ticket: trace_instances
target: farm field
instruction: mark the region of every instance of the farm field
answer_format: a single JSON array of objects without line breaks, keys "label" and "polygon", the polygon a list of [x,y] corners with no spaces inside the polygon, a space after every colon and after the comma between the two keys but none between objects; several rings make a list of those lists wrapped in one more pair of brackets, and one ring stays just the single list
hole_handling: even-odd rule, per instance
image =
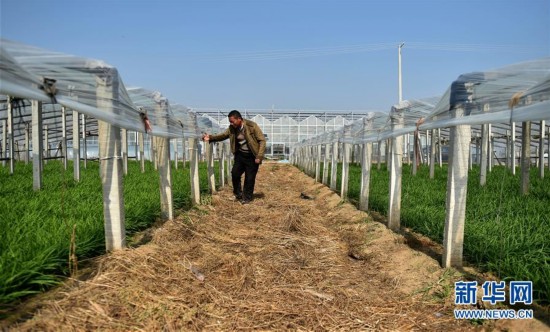
[{"label": "farm field", "polygon": [[[75,231],[74,243],[76,247],[77,261],[81,263],[105,252],[103,217],[103,201],[98,162],[89,161],[86,169],[81,166],[81,182],[73,181],[72,162],[64,172],[61,162],[51,161],[44,165],[44,181],[42,191],[34,192],[32,186],[32,164],[17,163],[15,174],[10,176],[8,167],[0,167],[0,257],[0,316],[3,308],[7,308],[21,298],[43,291],[60,282],[70,272],[69,257],[73,227]],[[128,174],[124,179],[125,220],[128,240],[129,236],[152,225],[160,215],[159,176],[151,162],[146,162],[146,172],[141,174],[139,163],[129,160],[128,167]],[[172,162],[173,196],[175,209],[186,209],[190,208],[189,168],[175,170]],[[199,168],[201,190],[207,191],[206,163],[201,163]]]},{"label": "farm field", "polygon": [[[519,194],[519,172],[514,176],[503,167],[496,166],[488,173],[487,184],[484,188],[479,185],[479,168],[475,167],[469,172],[467,205],[464,241],[464,256],[466,261],[484,271],[489,271],[503,280],[533,280],[534,296],[540,304],[548,304],[550,300],[550,203],[550,178],[539,179],[537,168],[531,171],[531,190],[529,196],[523,197]],[[417,176],[412,176],[411,165],[403,164],[401,225],[430,238],[438,243],[442,243],[444,230],[447,175],[446,164],[442,168],[436,167],[434,180],[429,180],[429,167],[418,167]],[[373,164],[370,183],[369,209],[387,215],[389,190],[388,184],[389,174],[383,164],[380,170]],[[358,202],[360,190],[361,168],[357,165],[350,165],[349,198],[352,202]],[[337,191],[341,189],[341,164],[339,164]]]},{"label": "farm field", "polygon": [[436,259],[407,245],[404,236],[393,232],[341,199],[327,187],[313,181],[294,166],[266,163],[260,168],[254,202],[245,206],[234,200],[230,187],[222,188],[207,204],[185,211],[171,221],[154,225],[151,233],[151,241],[143,245],[114,252],[93,260],[93,272],[65,282],[37,301],[32,317],[4,322],[8,329],[23,331],[45,330],[172,331],[298,330],[303,331],[376,331],[380,330],[401,331],[547,331],[549,326],[539,319],[470,321],[454,319],[453,282],[465,278],[458,270],[441,268]]}]

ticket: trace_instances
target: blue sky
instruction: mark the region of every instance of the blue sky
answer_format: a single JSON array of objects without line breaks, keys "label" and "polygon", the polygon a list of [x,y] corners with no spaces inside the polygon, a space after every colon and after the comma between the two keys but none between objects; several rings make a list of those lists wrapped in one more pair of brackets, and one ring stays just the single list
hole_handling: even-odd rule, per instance
[{"label": "blue sky", "polygon": [[138,86],[162,92],[170,101],[196,108],[245,109],[364,110],[388,111],[398,98],[397,69],[397,45],[403,41],[403,99],[418,99],[442,94],[457,76],[467,72],[497,68],[505,65],[550,55],[550,0],[419,0],[415,1],[293,0],[188,1],[100,0],[93,1],[27,0],[0,0],[0,35],[5,38],[60,52],[102,60],[118,68],[126,86]]}]

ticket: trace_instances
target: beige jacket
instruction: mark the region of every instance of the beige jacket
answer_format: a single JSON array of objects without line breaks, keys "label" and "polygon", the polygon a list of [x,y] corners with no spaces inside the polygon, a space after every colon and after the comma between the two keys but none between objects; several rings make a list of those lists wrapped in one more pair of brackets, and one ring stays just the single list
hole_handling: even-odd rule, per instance
[{"label": "beige jacket", "polygon": [[[264,157],[266,145],[266,141],[263,133],[260,128],[255,122],[248,120],[243,119],[243,125],[245,128],[245,135],[247,143],[251,151],[254,155],[256,159],[262,160]],[[234,155],[237,150],[236,147],[236,143],[237,129],[231,126],[222,133],[214,135],[210,135],[210,142],[222,141],[228,138],[230,139],[231,150]]]}]

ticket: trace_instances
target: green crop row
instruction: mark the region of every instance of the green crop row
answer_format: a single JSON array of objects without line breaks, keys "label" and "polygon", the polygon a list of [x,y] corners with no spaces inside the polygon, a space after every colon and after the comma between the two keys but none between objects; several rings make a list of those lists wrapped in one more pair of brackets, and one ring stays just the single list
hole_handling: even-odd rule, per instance
[{"label": "green crop row", "polygon": [[[534,296],[540,303],[550,303],[550,178],[539,179],[538,169],[533,168],[530,177],[531,184],[530,193],[526,196],[521,195],[519,191],[520,180],[519,172],[514,176],[507,168],[496,166],[488,174],[486,186],[479,185],[479,167],[474,167],[469,174],[464,242],[464,256],[465,260],[481,269],[495,274],[503,280],[529,280],[533,282]],[[401,224],[442,244],[445,222],[447,175],[447,166],[436,167],[434,179],[429,179],[429,167],[420,167],[416,176],[412,176],[411,166],[404,164],[402,172]],[[370,178],[369,197],[369,209],[387,215],[389,196],[389,174],[384,164],[379,171],[377,166],[373,165]],[[352,202],[358,202],[360,193],[361,175],[361,166],[351,164],[349,173],[348,196]],[[341,187],[341,164],[338,164],[337,192]]]},{"label": "green crop row", "polygon": [[[79,261],[103,254],[105,250],[102,189],[99,174],[99,163],[89,161],[86,169],[81,168],[81,179],[79,183],[73,180],[72,163],[66,172],[60,162],[51,161],[44,165],[43,189],[35,192],[32,186],[32,164],[17,163],[15,173],[10,176],[8,167],[0,167],[0,249],[0,314],[18,299],[43,291],[60,282],[69,272],[69,264],[68,260],[73,226],[76,231],[75,235],[76,253]],[[141,173],[138,162],[130,161],[128,165],[128,174],[124,178],[125,224],[128,236],[150,226],[160,215],[159,176],[150,162],[146,162],[146,171]],[[187,209],[191,206],[189,169],[172,169],[173,195],[175,209]],[[207,178],[206,165],[202,162],[199,167],[201,191],[207,192]],[[215,167],[216,175],[219,167]]]}]

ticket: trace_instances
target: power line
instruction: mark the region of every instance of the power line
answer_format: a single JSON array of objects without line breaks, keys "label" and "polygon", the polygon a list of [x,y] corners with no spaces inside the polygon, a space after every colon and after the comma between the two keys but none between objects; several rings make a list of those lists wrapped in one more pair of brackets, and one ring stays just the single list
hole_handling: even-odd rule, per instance
[{"label": "power line", "polygon": [[[251,61],[276,60],[296,58],[303,58],[325,56],[347,54],[373,52],[391,49],[395,47],[395,43],[378,43],[374,44],[360,44],[318,48],[286,49],[269,50],[261,51],[238,52],[222,54],[198,56],[192,57],[209,62],[228,62]],[[462,44],[440,43],[412,42],[407,42],[407,48],[418,50],[429,50],[453,52],[498,52],[505,51],[509,53],[528,53],[544,51],[549,48],[541,45],[531,46],[533,45],[480,44]]]}]

